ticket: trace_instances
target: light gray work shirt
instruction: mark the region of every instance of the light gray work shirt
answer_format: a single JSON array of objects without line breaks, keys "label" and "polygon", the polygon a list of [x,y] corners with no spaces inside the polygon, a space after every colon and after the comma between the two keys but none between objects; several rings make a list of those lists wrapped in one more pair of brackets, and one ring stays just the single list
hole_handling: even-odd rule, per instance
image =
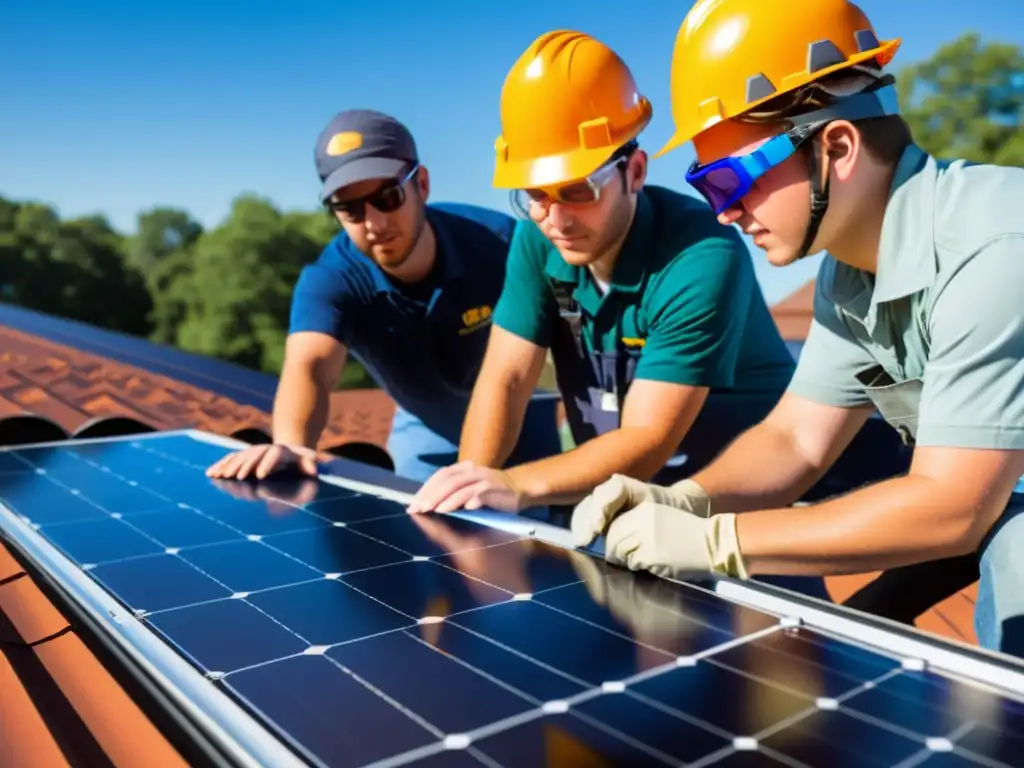
[{"label": "light gray work shirt", "polygon": [[827,405],[853,407],[875,402],[885,418],[918,445],[1024,450],[1024,169],[935,160],[916,145],[907,148],[894,174],[890,200],[885,213],[875,276],[825,257],[816,280],[813,323],[788,391]]}]

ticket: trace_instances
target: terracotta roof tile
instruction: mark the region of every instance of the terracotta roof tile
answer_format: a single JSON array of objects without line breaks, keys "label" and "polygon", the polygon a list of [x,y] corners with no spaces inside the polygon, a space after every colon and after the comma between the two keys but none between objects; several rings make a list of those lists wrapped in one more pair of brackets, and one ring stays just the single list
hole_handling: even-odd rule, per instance
[{"label": "terracotta roof tile", "polygon": [[39,590],[30,579],[23,575],[0,585],[0,613],[4,614],[25,643],[34,644],[45,640],[67,629],[68,623],[60,613],[47,601],[39,601]]},{"label": "terracotta roof tile", "polygon": [[[96,416],[127,416],[159,429],[196,428],[227,435],[247,426],[270,432],[270,415],[264,410],[240,403],[224,395],[121,362],[82,351],[0,325],[0,347],[6,351],[0,356],[0,417],[28,413],[49,417],[70,434]],[[352,390],[333,393],[329,422],[319,446],[324,449],[350,442],[368,442],[385,448],[394,409],[393,401],[381,390]]]},{"label": "terracotta roof tile", "polygon": [[49,768],[62,768],[70,765],[61,750],[54,735],[48,727],[46,721],[35,704],[26,684],[19,678],[14,665],[22,666],[25,659],[33,655],[33,651],[26,648],[0,647],[0,766],[45,766]]},{"label": "terracotta roof tile", "polygon": [[16,578],[0,585],[0,766],[112,766],[119,768],[185,768],[186,762],[82,641],[63,616],[0,543],[0,573],[15,571]]}]

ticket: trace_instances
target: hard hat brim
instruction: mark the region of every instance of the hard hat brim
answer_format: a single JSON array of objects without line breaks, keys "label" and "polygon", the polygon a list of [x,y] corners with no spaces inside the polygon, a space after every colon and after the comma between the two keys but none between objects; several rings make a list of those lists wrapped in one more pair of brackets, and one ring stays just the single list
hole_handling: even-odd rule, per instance
[{"label": "hard hat brim", "polygon": [[601,147],[589,150],[582,149],[562,154],[511,162],[500,162],[496,164],[492,183],[493,187],[500,189],[531,189],[557,186],[586,178],[606,162],[614,153],[615,147]]}]

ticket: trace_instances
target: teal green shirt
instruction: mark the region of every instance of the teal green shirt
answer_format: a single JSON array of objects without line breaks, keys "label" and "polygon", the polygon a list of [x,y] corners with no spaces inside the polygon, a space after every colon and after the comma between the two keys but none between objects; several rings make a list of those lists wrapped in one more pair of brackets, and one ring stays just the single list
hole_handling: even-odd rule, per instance
[{"label": "teal green shirt", "polygon": [[782,393],[794,370],[794,360],[779,335],[755,277],[750,254],[735,228],[722,226],[702,200],[655,186],[647,186],[639,195],[636,216],[622,248],[607,293],[602,293],[586,268],[570,266],[531,221],[520,221],[511,243],[504,288],[493,315],[493,323],[539,346],[549,347],[558,309],[551,279],[575,284],[574,295],[582,310],[584,344],[592,351],[612,352],[624,348],[640,351],[635,378],[748,393]]},{"label": "teal green shirt", "polygon": [[815,285],[814,319],[790,391],[814,401],[846,408],[870,403],[855,374],[880,364],[895,382],[917,379],[923,382],[917,424],[916,445],[1024,450],[1024,218],[1020,212],[1024,194],[1024,169],[939,161],[914,145],[906,150],[896,170],[882,228],[876,273],[870,274],[825,257]]}]

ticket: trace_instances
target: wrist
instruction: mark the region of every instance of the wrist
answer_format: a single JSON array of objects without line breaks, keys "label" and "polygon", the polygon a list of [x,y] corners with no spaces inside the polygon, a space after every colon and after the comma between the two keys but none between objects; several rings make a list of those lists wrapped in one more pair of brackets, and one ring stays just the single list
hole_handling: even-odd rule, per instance
[{"label": "wrist", "polygon": [[539,504],[546,494],[546,490],[544,480],[540,473],[530,471],[528,465],[519,465],[503,471],[505,476],[512,487],[519,502],[519,507],[523,508]]},{"label": "wrist", "polygon": [[710,496],[702,486],[691,478],[687,478],[672,485],[668,489],[672,496],[676,506],[680,506],[701,517],[710,518],[715,514],[712,508]]},{"label": "wrist", "polygon": [[740,547],[737,526],[737,516],[733,513],[723,513],[711,517],[705,522],[709,545],[709,550],[712,554],[711,566],[713,571],[723,575],[745,579],[749,578],[749,573]]}]

